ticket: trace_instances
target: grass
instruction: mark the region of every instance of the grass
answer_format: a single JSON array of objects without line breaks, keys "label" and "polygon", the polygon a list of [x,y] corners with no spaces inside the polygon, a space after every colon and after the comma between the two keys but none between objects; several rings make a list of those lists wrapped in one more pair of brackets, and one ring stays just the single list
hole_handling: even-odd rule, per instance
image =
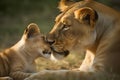
[{"label": "grass", "polygon": [[64,59],[57,62],[51,61],[47,59],[41,58],[37,59],[36,64],[37,62],[37,67],[38,71],[43,70],[53,70],[66,69],[70,69],[79,68],[83,58],[84,57],[79,55],[81,54],[70,54],[69,56]]}]

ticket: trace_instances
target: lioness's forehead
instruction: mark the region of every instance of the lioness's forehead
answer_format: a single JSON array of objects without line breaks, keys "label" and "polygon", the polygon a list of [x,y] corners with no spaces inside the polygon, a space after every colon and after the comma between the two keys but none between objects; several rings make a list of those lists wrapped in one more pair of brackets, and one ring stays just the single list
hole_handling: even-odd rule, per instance
[{"label": "lioness's forehead", "polygon": [[67,8],[67,9],[57,16],[55,20],[56,22],[60,20],[62,17],[67,16],[69,17],[70,16],[74,15],[74,11],[80,8],[81,7],[86,6],[84,5],[88,2],[82,1],[75,3]]},{"label": "lioness's forehead", "polygon": [[68,14],[63,14],[65,15],[60,14],[56,17],[55,21],[58,22],[64,19],[66,19],[72,16],[70,13]]},{"label": "lioness's forehead", "polygon": [[61,18],[65,17],[69,17],[75,15],[73,14],[76,9],[77,11],[77,7],[78,6],[69,8],[57,16],[55,20],[57,22],[61,20]]}]

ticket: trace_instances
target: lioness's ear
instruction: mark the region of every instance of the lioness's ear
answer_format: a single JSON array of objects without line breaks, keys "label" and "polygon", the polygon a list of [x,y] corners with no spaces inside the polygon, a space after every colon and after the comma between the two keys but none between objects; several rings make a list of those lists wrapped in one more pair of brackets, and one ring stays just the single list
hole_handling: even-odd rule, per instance
[{"label": "lioness's ear", "polygon": [[58,8],[62,11],[63,11],[69,6],[75,3],[74,1],[66,0],[61,0],[59,3],[59,4]]},{"label": "lioness's ear", "polygon": [[38,34],[40,34],[40,30],[37,24],[33,23],[29,24],[27,28],[25,30],[23,36],[24,34],[25,38],[29,38],[34,36]]},{"label": "lioness's ear", "polygon": [[90,25],[93,29],[98,18],[98,15],[96,11],[91,8],[87,7],[83,7],[85,8],[81,8],[75,11],[74,14],[76,19],[80,21],[78,22],[84,23]]}]

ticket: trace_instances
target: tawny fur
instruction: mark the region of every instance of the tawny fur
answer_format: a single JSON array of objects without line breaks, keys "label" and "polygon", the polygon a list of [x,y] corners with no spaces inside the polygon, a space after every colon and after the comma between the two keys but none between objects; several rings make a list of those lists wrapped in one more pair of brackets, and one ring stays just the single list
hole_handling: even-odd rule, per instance
[{"label": "tawny fur", "polygon": [[[43,53],[43,51],[49,52],[50,51],[49,45],[44,41],[44,38],[43,35],[40,33],[39,27],[36,24],[32,23],[25,29],[24,33],[21,39],[19,42],[15,44],[15,45],[5,50],[3,52],[0,53],[0,80],[12,80],[12,78],[15,80],[23,80],[35,72],[36,72],[36,65],[35,65],[35,59],[37,59],[38,57],[41,57]],[[7,76],[10,76],[10,77],[7,77]],[[10,77],[12,77],[11,79]]]}]

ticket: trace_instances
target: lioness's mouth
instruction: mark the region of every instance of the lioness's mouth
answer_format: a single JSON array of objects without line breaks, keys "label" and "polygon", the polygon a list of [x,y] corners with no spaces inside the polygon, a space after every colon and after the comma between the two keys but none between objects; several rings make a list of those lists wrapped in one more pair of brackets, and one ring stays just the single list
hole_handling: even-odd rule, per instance
[{"label": "lioness's mouth", "polygon": [[56,53],[60,55],[64,55],[64,57],[68,56],[69,55],[69,51],[67,50],[60,52],[56,51],[52,46],[51,49],[51,50]]}]

